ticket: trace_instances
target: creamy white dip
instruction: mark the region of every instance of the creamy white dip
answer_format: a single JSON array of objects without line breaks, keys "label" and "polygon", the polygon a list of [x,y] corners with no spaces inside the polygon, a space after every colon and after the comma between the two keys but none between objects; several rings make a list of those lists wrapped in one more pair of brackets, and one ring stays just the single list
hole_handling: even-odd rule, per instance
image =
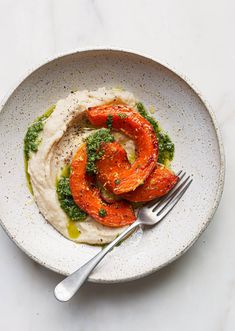
[{"label": "creamy white dip", "polygon": [[100,89],[93,91],[84,90],[72,93],[66,98],[58,101],[56,105],[55,109],[46,122],[41,137],[41,142],[36,153],[33,153],[28,163],[28,170],[31,179],[35,200],[41,212],[50,224],[54,226],[61,234],[68,238],[77,242],[83,243],[96,244],[107,243],[113,240],[117,235],[123,231],[125,227],[117,228],[106,227],[100,224],[89,217],[85,221],[79,222],[73,222],[81,234],[76,238],[71,238],[68,231],[69,220],[66,214],[60,206],[56,191],[56,179],[64,165],[70,163],[73,156],[79,146],[84,140],[94,129],[84,127],[85,110],[89,107],[97,106],[113,102],[117,99],[133,108],[137,101],[131,93],[115,89],[98,88]]}]

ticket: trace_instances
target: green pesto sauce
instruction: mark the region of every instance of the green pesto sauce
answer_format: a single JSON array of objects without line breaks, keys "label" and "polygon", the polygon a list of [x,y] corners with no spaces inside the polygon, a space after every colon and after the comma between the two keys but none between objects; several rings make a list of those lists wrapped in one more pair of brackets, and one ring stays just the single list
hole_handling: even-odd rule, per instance
[{"label": "green pesto sauce", "polygon": [[73,199],[70,188],[70,183],[69,179],[70,175],[70,168],[71,167],[67,166],[62,171],[61,175],[59,179],[57,179],[56,186],[56,190],[58,199],[61,207],[71,221],[83,221],[87,218],[87,213],[85,212],[77,206]]},{"label": "green pesto sauce", "polygon": [[139,103],[136,104],[137,109],[141,116],[143,116],[152,126],[155,132],[156,136],[158,140],[158,146],[159,150],[158,157],[158,162],[165,165],[169,165],[170,160],[171,162],[174,156],[174,144],[171,140],[168,134],[165,133],[160,127],[158,122],[148,114],[143,104],[139,102]]},{"label": "green pesto sauce", "polygon": [[104,209],[103,208],[99,209],[99,213],[98,211],[100,217],[102,217],[102,218],[106,216],[107,215],[107,211]]},{"label": "green pesto sauce", "polygon": [[112,128],[113,118],[113,116],[112,115],[108,115],[107,118],[106,125],[107,123],[107,128],[110,129]]},{"label": "green pesto sauce", "polygon": [[28,129],[25,136],[24,141],[24,152],[26,160],[29,160],[30,156],[32,152],[37,152],[39,144],[40,144],[41,140],[39,137],[41,131],[43,130],[46,119],[51,115],[55,108],[55,105],[54,105],[48,109],[42,116],[38,117]]},{"label": "green pesto sauce", "polygon": [[104,152],[103,151],[101,147],[101,143],[113,142],[114,138],[112,134],[110,133],[110,129],[100,129],[89,136],[86,140],[87,161],[87,163],[86,170],[88,174],[96,174],[97,170],[95,162],[101,158]]},{"label": "green pesto sauce", "polygon": [[24,160],[25,170],[27,185],[31,194],[33,194],[33,190],[30,179],[30,175],[28,172],[28,162],[30,158],[32,152],[37,152],[39,144],[40,144],[41,140],[39,137],[40,132],[42,131],[45,123],[45,120],[51,115],[55,108],[55,105],[52,105],[45,113],[36,119],[33,123],[28,129],[25,136],[24,141]]}]

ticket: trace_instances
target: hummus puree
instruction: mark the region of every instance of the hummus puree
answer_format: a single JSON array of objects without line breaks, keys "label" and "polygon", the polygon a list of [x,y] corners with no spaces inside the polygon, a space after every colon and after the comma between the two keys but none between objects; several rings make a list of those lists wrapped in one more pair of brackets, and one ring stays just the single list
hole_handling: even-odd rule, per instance
[{"label": "hummus puree", "polygon": [[[113,228],[104,226],[89,217],[84,221],[80,222],[73,222],[81,234],[76,239],[69,237],[68,226],[70,222],[66,214],[61,208],[57,197],[56,188],[56,179],[60,174],[61,170],[65,165],[70,163],[74,154],[79,146],[89,134],[94,131],[87,122],[85,116],[85,110],[89,107],[115,102],[117,99],[133,108],[137,101],[131,93],[115,89],[98,88],[100,89],[93,91],[84,90],[72,93],[66,98],[58,101],[54,111],[47,120],[44,126],[41,137],[41,142],[37,152],[32,155],[28,163],[28,171],[30,175],[31,181],[36,202],[41,212],[51,225],[52,225],[64,236],[76,242],[94,244],[110,243],[114,238],[125,229],[125,227]],[[126,145],[131,145],[129,140]]]}]

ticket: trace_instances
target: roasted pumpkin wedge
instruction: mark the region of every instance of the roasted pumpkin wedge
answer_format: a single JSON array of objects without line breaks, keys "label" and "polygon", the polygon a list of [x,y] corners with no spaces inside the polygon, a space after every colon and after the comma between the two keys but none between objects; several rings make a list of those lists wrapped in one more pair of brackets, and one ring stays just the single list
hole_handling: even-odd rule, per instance
[{"label": "roasted pumpkin wedge", "polygon": [[149,175],[155,167],[158,156],[158,145],[155,133],[150,123],[135,111],[132,109],[124,105],[105,105],[103,106],[88,108],[87,115],[90,122],[95,126],[112,128],[122,132],[134,140],[136,147],[136,161],[126,169],[122,169],[116,166],[116,171],[112,171],[114,159],[110,160],[109,168],[110,167],[109,173],[105,172],[108,179],[106,185],[109,190],[115,194],[120,195],[136,189]]},{"label": "roasted pumpkin wedge", "polygon": [[[161,164],[157,163],[154,169],[144,182],[138,187],[135,190],[122,195],[126,199],[133,202],[146,202],[151,200],[162,196],[168,193],[170,189],[174,187],[178,180],[178,177],[168,168]],[[128,170],[131,166],[128,160],[126,152],[122,146],[116,142],[111,143],[107,143],[102,146],[104,153],[100,160],[97,161],[97,168],[98,172],[97,177],[104,187],[109,187],[109,176],[110,172],[115,173],[124,172]]]},{"label": "roasted pumpkin wedge", "polygon": [[174,187],[178,180],[178,178],[172,171],[162,164],[158,163],[153,171],[145,181],[143,185],[142,185],[137,188],[132,192],[127,193],[123,195],[124,198],[132,202],[147,202],[160,197],[164,196],[166,194]]},{"label": "roasted pumpkin wedge", "polygon": [[108,204],[103,201],[102,200],[99,189],[95,187],[91,177],[86,174],[86,165],[87,161],[86,144],[83,144],[78,150],[75,155],[73,159],[71,164],[70,187],[73,198],[75,202],[79,207],[90,215],[93,219],[102,224],[106,226],[113,227],[119,227],[124,226],[130,224],[134,222],[136,218],[133,210],[131,206],[128,202],[124,201],[118,201],[111,204]]},{"label": "roasted pumpkin wedge", "polygon": [[[130,170],[131,164],[129,163],[125,149],[117,142],[113,142],[105,144],[107,143],[102,144],[103,155],[100,159],[96,161],[97,173],[97,179],[106,189],[111,190],[113,185],[118,186],[120,182],[120,178],[123,178],[125,174]],[[143,181],[140,183],[143,184]]]}]

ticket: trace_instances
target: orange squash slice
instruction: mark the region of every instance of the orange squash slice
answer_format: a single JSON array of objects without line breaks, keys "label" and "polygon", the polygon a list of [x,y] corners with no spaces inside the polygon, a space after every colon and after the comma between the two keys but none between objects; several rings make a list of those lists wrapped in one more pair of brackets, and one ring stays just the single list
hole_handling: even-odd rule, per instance
[{"label": "orange squash slice", "polygon": [[119,227],[124,226],[130,224],[134,222],[136,218],[133,210],[131,206],[128,202],[124,201],[118,201],[111,204],[108,204],[103,201],[100,195],[98,188],[94,186],[93,179],[86,174],[86,165],[87,161],[86,144],[83,144],[78,150],[75,155],[73,159],[71,164],[70,187],[73,198],[76,204],[82,209],[90,215],[93,219],[102,224],[106,226],[113,227]]}]

